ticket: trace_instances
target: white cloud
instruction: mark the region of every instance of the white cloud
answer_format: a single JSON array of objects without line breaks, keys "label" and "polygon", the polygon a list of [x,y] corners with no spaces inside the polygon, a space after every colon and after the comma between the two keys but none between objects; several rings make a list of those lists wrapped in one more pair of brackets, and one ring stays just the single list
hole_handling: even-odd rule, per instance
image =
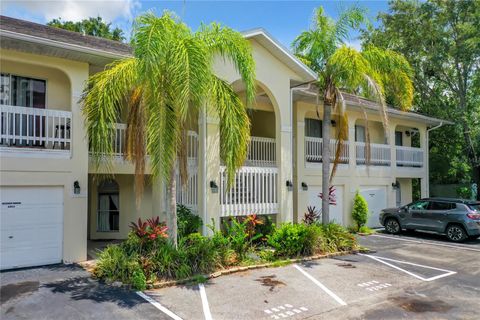
[{"label": "white cloud", "polygon": [[106,21],[111,22],[118,20],[131,20],[134,15],[134,11],[141,6],[139,0],[21,0],[11,1],[7,0],[2,2],[2,13],[8,15],[11,11],[14,15],[22,17],[29,16],[46,21],[61,17],[64,20],[78,21],[90,17],[100,16]]}]

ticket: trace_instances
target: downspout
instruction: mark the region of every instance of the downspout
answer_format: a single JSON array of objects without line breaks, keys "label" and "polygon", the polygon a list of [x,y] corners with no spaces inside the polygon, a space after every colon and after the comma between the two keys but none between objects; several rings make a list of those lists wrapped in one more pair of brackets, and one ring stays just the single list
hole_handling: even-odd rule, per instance
[{"label": "downspout", "polygon": [[429,132],[437,129],[443,126],[443,121],[441,121],[440,124],[434,127],[430,128],[426,130],[426,171],[427,175],[426,184],[426,193],[427,197],[430,197],[430,184],[429,177],[430,179],[429,172]]},{"label": "downspout", "polygon": [[207,114],[206,110],[202,110],[202,132],[203,130],[202,148],[203,152],[202,157],[202,171],[203,171],[201,184],[202,186],[202,200],[203,222],[203,235],[207,235],[207,224],[210,223],[206,220],[207,218],[207,154],[206,150],[207,144]]}]

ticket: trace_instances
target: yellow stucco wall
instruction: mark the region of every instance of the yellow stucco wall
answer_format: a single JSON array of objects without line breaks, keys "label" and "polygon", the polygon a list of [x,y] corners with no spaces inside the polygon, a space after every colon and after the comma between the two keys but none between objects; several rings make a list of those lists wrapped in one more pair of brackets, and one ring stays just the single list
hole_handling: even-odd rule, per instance
[{"label": "yellow stucco wall", "polygon": [[[20,75],[47,79],[48,101],[47,99],[48,108],[65,109],[72,112],[71,132],[72,140],[72,152],[65,157],[49,157],[44,154],[26,154],[18,150],[18,154],[2,153],[0,157],[0,180],[2,186],[63,186],[64,194],[63,261],[68,262],[86,260],[87,226],[87,203],[88,181],[87,177],[88,167],[88,150],[80,107],[78,101],[82,92],[84,83],[88,77],[88,64],[69,60],[0,49],[0,64],[3,72],[9,72]],[[73,195],[73,181],[78,181],[82,189],[81,194]],[[14,67],[18,67],[20,71],[15,73]]]}]

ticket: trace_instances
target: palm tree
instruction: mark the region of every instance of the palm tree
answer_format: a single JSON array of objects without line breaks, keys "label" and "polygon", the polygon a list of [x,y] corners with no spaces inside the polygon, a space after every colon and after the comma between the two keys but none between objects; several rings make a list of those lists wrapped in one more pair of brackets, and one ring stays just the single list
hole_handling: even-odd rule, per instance
[{"label": "palm tree", "polygon": [[[342,96],[342,91],[360,95],[374,100],[379,103],[381,116],[385,131],[387,131],[388,120],[386,110],[386,101],[398,106],[403,110],[409,109],[412,104],[413,95],[412,72],[411,67],[403,56],[390,50],[386,50],[371,46],[360,52],[347,46],[350,31],[357,29],[366,22],[365,11],[361,8],[354,6],[342,12],[336,22],[327,16],[321,6],[315,10],[311,28],[301,33],[294,41],[292,45],[295,54],[318,74],[319,79],[317,84],[319,92],[317,96],[321,96],[323,100],[323,113],[322,136],[323,140],[322,157],[322,194],[329,194],[329,187],[335,174],[340,155],[348,132],[348,126],[345,102]],[[332,108],[339,114],[339,128],[337,136],[338,141],[336,149],[333,169],[330,175],[330,153],[329,146]],[[322,223],[329,223],[329,197],[322,197]],[[367,125],[366,143],[367,165],[370,153],[368,127]]]},{"label": "palm tree", "polygon": [[246,157],[250,134],[250,124],[245,105],[227,82],[215,75],[212,67],[215,56],[231,61],[245,84],[248,104],[255,97],[255,66],[250,44],[240,33],[218,24],[203,25],[194,33],[189,28],[171,13],[165,12],[160,18],[148,12],[135,20],[131,41],[133,57],[115,61],[104,70],[90,77],[83,93],[84,112],[91,151],[97,165],[109,163],[113,149],[114,125],[122,111],[128,114],[125,144],[126,153],[125,158],[135,164],[135,187],[138,205],[144,186],[145,159],[149,155],[153,179],[160,178],[168,183],[169,211],[167,222],[173,243],[177,244],[176,191],[175,171],[178,164],[182,178],[185,177],[186,165],[185,151],[187,118],[202,112],[216,112],[220,121],[220,155],[227,168],[228,181],[232,181],[236,170],[243,162]]}]

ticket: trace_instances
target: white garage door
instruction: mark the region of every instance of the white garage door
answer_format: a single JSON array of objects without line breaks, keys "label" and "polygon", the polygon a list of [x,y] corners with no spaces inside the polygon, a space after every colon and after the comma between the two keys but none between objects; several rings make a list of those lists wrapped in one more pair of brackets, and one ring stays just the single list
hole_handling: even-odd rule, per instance
[{"label": "white garage door", "polygon": [[63,188],[59,187],[0,187],[1,213],[1,246],[0,269],[5,269],[59,263],[62,259],[63,221]]},{"label": "white garage door", "polygon": [[368,223],[367,221],[367,226],[371,228],[381,227],[379,220],[379,215],[381,210],[387,207],[387,186],[377,186],[369,187],[363,186],[365,187],[360,187],[360,193],[366,200],[368,204],[369,214]]},{"label": "white garage door", "polygon": [[[330,221],[343,225],[343,198],[344,192],[343,186],[335,186],[336,191],[335,192],[336,199],[337,203],[336,205],[330,205],[329,211]],[[309,191],[308,206],[315,206],[317,210],[321,211],[321,199],[318,195],[322,192],[321,187],[309,187]],[[306,211],[306,207],[304,210]]]}]

